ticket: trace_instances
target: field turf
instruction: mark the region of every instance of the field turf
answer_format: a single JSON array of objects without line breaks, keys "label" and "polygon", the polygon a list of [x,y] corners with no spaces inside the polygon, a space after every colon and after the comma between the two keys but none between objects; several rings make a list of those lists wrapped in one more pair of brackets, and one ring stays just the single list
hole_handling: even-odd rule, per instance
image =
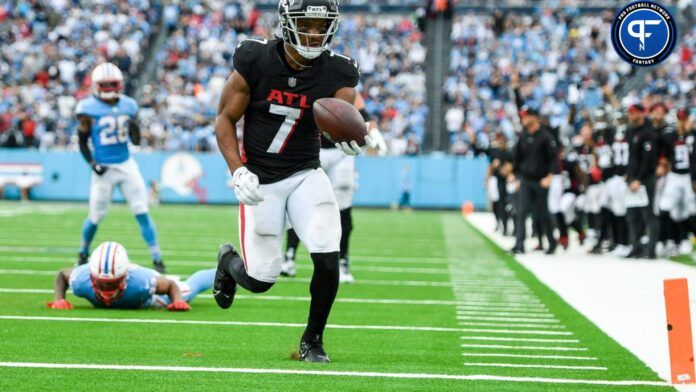
[{"label": "field turf", "polygon": [[[256,295],[240,290],[232,309],[220,310],[208,292],[193,300],[191,312],[172,313],[158,308],[132,311],[94,309],[84,300],[68,295],[76,309],[65,311],[47,309],[45,303],[51,300],[55,270],[73,265],[87,208],[85,204],[5,203],[0,204],[0,390],[8,390],[329,390],[586,391],[603,390],[645,391],[670,389],[657,375],[548,289],[524,268],[472,228],[455,212],[405,212],[357,209],[354,213],[354,234],[351,240],[351,257],[356,283],[341,286],[324,339],[333,363],[325,365],[299,363],[294,357],[308,312],[308,283],[312,272],[311,261],[304,250],[298,254],[298,278],[281,280],[266,294]],[[230,240],[237,246],[237,208],[229,206],[159,206],[152,210],[169,273],[185,277],[195,271],[214,267],[218,245]],[[135,221],[126,206],[114,205],[99,228],[94,246],[103,240],[124,243],[133,261],[150,267],[148,252]]]}]

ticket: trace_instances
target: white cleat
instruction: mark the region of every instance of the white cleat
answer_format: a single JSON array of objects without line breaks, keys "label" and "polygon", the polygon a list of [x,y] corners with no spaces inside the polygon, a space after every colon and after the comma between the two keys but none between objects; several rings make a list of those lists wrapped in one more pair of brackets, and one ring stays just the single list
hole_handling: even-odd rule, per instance
[{"label": "white cleat", "polygon": [[679,246],[679,254],[682,255],[687,255],[691,253],[693,249],[693,248],[692,244],[690,240],[682,240]]},{"label": "white cleat", "polygon": [[624,258],[628,256],[631,252],[632,250],[632,246],[628,245],[618,245],[615,250],[614,249],[613,255],[620,258]]},{"label": "white cleat", "polygon": [[339,267],[339,282],[342,283],[354,283],[355,280],[354,277],[350,271],[348,263],[343,260],[341,260]]},{"label": "white cleat", "polygon": [[290,277],[295,277],[296,275],[296,265],[294,261],[295,260],[289,260],[285,261],[285,259],[281,264],[281,276]]}]

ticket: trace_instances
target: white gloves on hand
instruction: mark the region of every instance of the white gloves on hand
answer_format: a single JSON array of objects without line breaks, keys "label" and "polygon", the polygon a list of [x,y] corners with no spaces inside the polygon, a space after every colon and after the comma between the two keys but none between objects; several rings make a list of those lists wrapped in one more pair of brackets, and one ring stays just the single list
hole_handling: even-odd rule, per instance
[{"label": "white gloves on hand", "polygon": [[[386,145],[379,131],[375,129],[369,132],[364,138],[367,147],[381,150],[380,143],[384,144],[385,152],[386,154]],[[336,148],[340,150],[345,154],[351,156],[355,156],[363,153],[363,151],[356,141],[352,141],[349,143],[345,142],[335,143]],[[366,129],[369,129],[369,123],[366,123]],[[375,138],[375,130],[377,136],[379,139]]]},{"label": "white gloves on hand", "polygon": [[265,199],[259,194],[259,181],[258,176],[251,172],[246,167],[242,166],[237,169],[233,172],[234,188],[235,194],[240,202],[246,205],[255,206]]},{"label": "white gloves on hand", "polygon": [[385,156],[388,150],[387,145],[379,129],[375,128],[370,130],[368,135],[370,139],[371,144],[367,144],[371,148],[376,149],[379,156]]},{"label": "white gloves on hand", "polygon": [[[355,156],[360,154],[363,152],[361,148],[356,141],[352,140],[350,144],[346,142],[335,143],[336,148],[340,150],[345,154],[349,156]],[[369,136],[364,136],[367,143],[367,141]]]}]

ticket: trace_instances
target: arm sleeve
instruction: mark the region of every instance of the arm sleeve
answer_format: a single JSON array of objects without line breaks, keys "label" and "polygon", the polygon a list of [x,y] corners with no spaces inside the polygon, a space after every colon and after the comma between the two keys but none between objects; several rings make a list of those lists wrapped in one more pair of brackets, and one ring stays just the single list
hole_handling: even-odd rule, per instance
[{"label": "arm sleeve", "polygon": [[556,143],[551,135],[547,133],[547,137],[545,139],[544,153],[548,169],[545,175],[552,173],[559,173],[559,169],[558,165],[557,154]]},{"label": "arm sleeve", "polygon": [[521,144],[521,140],[524,139],[520,136],[518,139],[517,143],[516,143],[513,155],[513,171],[517,176],[519,173],[520,165],[522,161],[523,157],[522,149]]}]

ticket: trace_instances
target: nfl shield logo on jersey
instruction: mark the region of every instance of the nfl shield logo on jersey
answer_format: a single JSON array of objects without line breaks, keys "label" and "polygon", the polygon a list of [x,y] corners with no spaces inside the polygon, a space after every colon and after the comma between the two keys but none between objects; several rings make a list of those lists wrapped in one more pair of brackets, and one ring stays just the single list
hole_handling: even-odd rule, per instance
[{"label": "nfl shield logo on jersey", "polygon": [[291,87],[295,87],[297,83],[297,79],[294,77],[289,77],[288,81],[288,85]]}]

